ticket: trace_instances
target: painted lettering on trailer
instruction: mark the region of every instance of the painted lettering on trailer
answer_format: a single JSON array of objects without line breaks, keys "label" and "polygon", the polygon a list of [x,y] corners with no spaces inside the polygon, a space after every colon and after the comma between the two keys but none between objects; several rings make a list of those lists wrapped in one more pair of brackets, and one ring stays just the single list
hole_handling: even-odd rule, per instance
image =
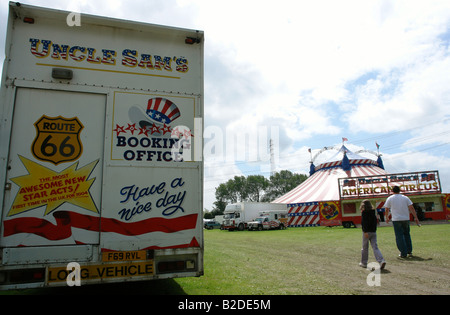
[{"label": "painted lettering on trailer", "polygon": [[71,45],[59,43],[55,43],[48,39],[44,39],[30,38],[30,51],[32,55],[38,58],[51,58],[57,60],[63,60],[67,61],[71,60],[88,64],[97,64],[113,66],[120,65],[127,68],[138,68],[152,70],[167,71],[171,72],[174,70],[179,73],[187,73],[189,69],[187,57],[181,56],[174,56],[171,53],[170,56],[152,55],[147,52],[141,53],[134,49],[124,49],[120,54],[121,58],[116,50],[108,49],[98,49],[81,45]]}]

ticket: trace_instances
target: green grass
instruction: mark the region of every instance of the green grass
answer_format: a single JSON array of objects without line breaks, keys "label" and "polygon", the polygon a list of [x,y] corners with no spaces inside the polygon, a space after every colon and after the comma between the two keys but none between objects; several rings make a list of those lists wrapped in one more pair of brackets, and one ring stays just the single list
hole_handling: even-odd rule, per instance
[{"label": "green grass", "polygon": [[[396,294],[397,282],[418,282],[411,274],[417,273],[421,270],[433,270],[428,279],[420,279],[423,293],[450,293],[450,284],[440,283],[440,273],[450,272],[450,224],[427,225],[420,228],[415,226],[411,227],[415,258],[405,262],[399,260],[392,227],[382,227],[378,229],[378,244],[388,264],[386,270],[381,273],[382,284],[379,288],[367,286],[366,279],[370,271],[359,267],[362,233],[360,229],[345,229],[341,227],[329,228],[325,227],[293,228],[281,231],[244,232],[232,232],[216,230],[205,231],[205,275],[199,278],[180,278],[175,280],[186,294],[202,295],[215,294],[271,294],[275,295],[288,294]],[[374,261],[372,250],[368,261]]]},{"label": "green grass", "polygon": [[[414,257],[406,260],[398,260],[393,227],[380,227],[377,232],[379,247],[388,263],[386,269],[381,272],[381,286],[369,286],[366,280],[371,271],[359,267],[362,233],[360,228],[345,229],[341,227],[328,228],[324,227],[295,228],[279,231],[252,231],[232,232],[216,230],[205,230],[204,276],[196,278],[185,278],[82,286],[77,288],[67,287],[0,292],[3,294],[96,294],[100,292],[105,294],[188,295],[247,295],[344,294],[450,294],[450,224],[425,225],[419,228],[413,224],[411,228],[414,250]],[[369,252],[369,262],[374,260],[372,251]]]}]

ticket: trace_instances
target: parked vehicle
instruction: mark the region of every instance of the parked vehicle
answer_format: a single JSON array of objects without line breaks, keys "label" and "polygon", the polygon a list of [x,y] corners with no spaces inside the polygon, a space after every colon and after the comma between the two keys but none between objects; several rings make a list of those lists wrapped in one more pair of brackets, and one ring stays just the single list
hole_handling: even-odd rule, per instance
[{"label": "parked vehicle", "polygon": [[257,230],[262,231],[260,230],[281,229],[285,229],[287,226],[288,217],[287,219],[287,210],[275,210],[271,211],[264,211],[260,212],[260,216],[254,220],[248,223],[248,230]]},{"label": "parked vehicle", "polygon": [[249,202],[240,202],[242,203],[231,204],[226,207],[224,212],[224,216],[223,229],[231,231],[237,230],[241,231],[248,228],[248,222],[252,221],[259,216],[260,211],[281,210],[286,211],[286,205],[284,204],[265,203]]},{"label": "parked vehicle", "polygon": [[209,230],[217,228],[218,229],[222,228],[221,227],[221,224],[219,222],[213,221],[207,221],[206,223],[205,221],[204,228]]},{"label": "parked vehicle", "polygon": [[0,290],[36,287],[74,285],[198,276],[203,275],[203,162],[191,156],[201,148],[203,107],[203,32],[81,14],[78,27],[69,25],[68,19],[72,13],[10,2],[0,100],[0,181],[5,187],[0,196]]}]

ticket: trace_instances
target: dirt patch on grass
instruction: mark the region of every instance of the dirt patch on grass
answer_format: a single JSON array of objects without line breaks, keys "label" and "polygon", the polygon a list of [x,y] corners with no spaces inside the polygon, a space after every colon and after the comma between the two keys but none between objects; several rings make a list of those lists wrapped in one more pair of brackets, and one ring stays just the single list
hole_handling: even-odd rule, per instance
[{"label": "dirt patch on grass", "polygon": [[[314,270],[323,275],[324,279],[332,282],[345,294],[399,294],[403,295],[416,294],[443,294],[445,295],[450,293],[450,273],[448,267],[438,266],[433,265],[431,259],[424,259],[420,257],[415,257],[401,260],[396,258],[389,257],[388,262],[384,270],[371,270],[357,266],[354,261],[346,265],[342,265],[331,263],[326,267]],[[336,275],[336,270],[340,271]]]},{"label": "dirt patch on grass", "polygon": [[[450,252],[447,244],[428,248],[422,245],[430,241],[426,235],[428,231],[420,230],[414,229],[413,234],[413,242],[417,252],[410,258],[400,259],[396,248],[392,228],[386,227],[379,230],[379,245],[387,262],[385,269],[372,271],[358,266],[361,246],[357,238],[361,231],[335,231],[330,233],[337,234],[333,241],[329,242],[327,247],[320,251],[312,253],[312,257],[308,261],[314,260],[317,264],[308,266],[312,272],[317,273],[324,283],[333,284],[337,291],[327,293],[363,294],[450,294],[450,269],[448,264]],[[440,237],[434,239],[434,243],[441,242],[440,239],[449,239],[450,225],[435,228],[436,232]],[[375,262],[373,252],[369,253],[369,261]],[[434,233],[428,237],[435,237]]]}]

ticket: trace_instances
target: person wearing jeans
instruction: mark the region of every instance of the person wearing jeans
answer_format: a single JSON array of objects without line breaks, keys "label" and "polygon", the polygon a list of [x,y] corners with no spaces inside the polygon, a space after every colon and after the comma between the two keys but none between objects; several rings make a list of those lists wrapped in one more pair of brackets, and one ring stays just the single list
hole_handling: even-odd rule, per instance
[{"label": "person wearing jeans", "polygon": [[384,269],[386,264],[386,263],[380,250],[377,243],[377,233],[376,233],[378,221],[376,211],[373,207],[369,200],[363,200],[360,207],[362,219],[361,223],[363,235],[362,244],[361,257],[361,261],[358,265],[366,269],[367,266],[369,250],[369,241],[372,248],[375,258],[380,265],[380,269]]},{"label": "person wearing jeans", "polygon": [[392,190],[394,194],[387,198],[385,205],[385,211],[386,209],[385,217],[386,223],[389,223],[390,218],[389,217],[390,211],[392,214],[392,219],[396,240],[397,248],[399,249],[401,258],[405,258],[409,255],[412,256],[412,242],[410,232],[410,213],[412,214],[416,223],[420,226],[418,218],[412,202],[407,196],[400,194],[400,189],[398,186],[394,186]]}]

